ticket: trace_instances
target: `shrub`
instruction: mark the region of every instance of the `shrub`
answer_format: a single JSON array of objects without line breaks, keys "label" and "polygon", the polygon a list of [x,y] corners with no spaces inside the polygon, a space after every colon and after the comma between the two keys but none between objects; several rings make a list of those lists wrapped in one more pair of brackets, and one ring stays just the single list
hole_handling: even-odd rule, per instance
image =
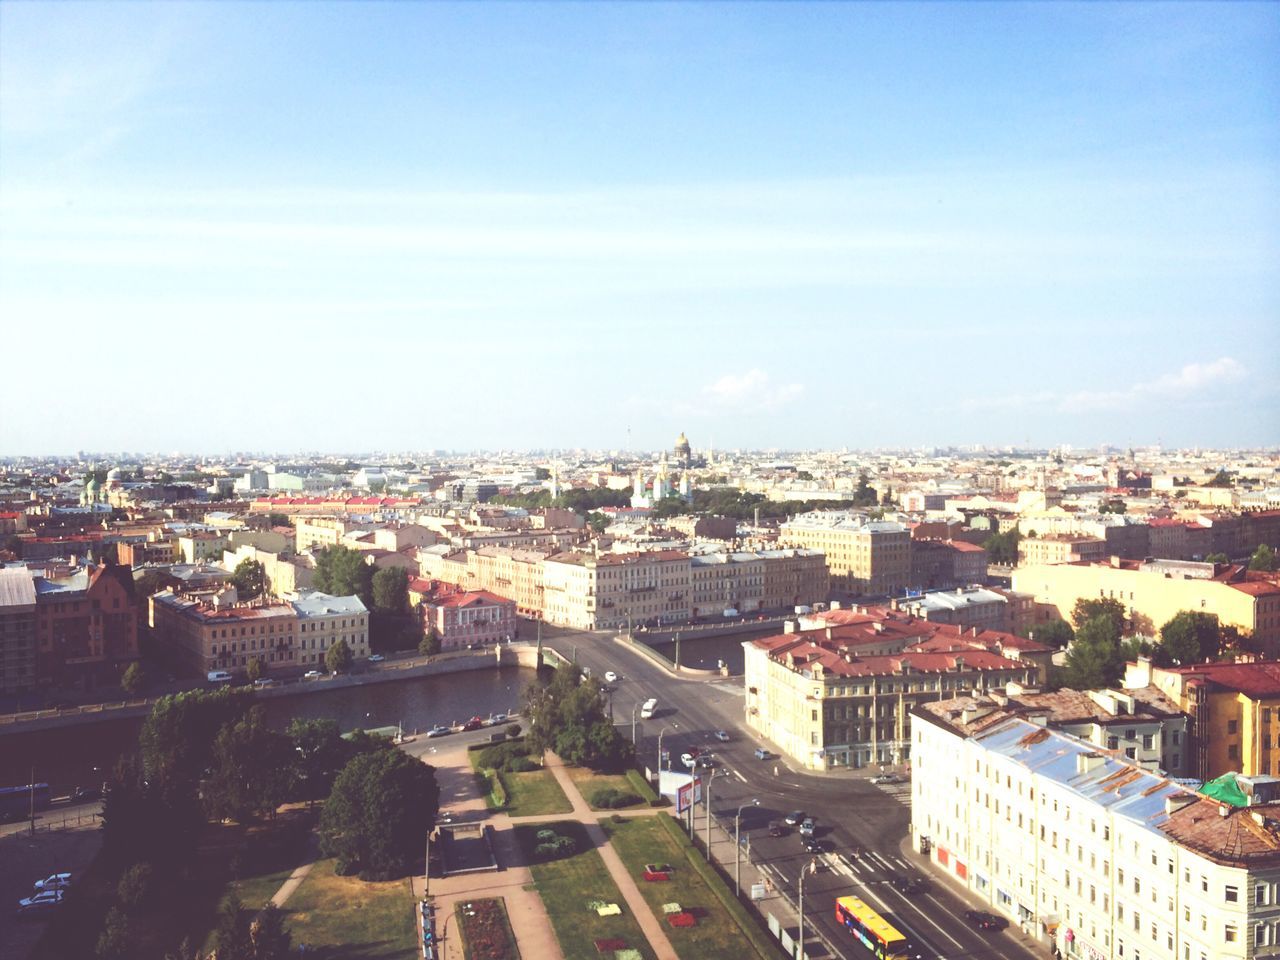
[{"label": "shrub", "polygon": [[590,804],[598,809],[616,809],[631,806],[642,802],[642,798],[635,794],[610,787],[604,787],[593,792],[590,798]]},{"label": "shrub", "polygon": [[143,862],[134,865],[124,872],[117,885],[117,897],[122,906],[128,910],[133,911],[143,906],[151,899],[154,892],[153,877],[153,869],[149,863]]},{"label": "shrub", "polygon": [[518,738],[522,732],[522,727],[518,724],[513,724],[508,727],[507,732],[508,738],[513,739]]},{"label": "shrub", "polygon": [[528,757],[516,757],[509,761],[506,768],[510,772],[528,772],[540,769],[539,765],[534,761]]}]

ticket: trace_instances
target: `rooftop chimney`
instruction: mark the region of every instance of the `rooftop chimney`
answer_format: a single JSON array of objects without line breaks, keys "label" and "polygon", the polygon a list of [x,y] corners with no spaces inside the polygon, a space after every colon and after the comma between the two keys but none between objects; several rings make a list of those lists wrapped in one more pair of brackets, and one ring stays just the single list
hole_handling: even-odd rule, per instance
[{"label": "rooftop chimney", "polygon": [[1077,775],[1083,775],[1095,769],[1100,766],[1105,762],[1105,758],[1101,755],[1096,753],[1082,753],[1076,755],[1076,761]]}]

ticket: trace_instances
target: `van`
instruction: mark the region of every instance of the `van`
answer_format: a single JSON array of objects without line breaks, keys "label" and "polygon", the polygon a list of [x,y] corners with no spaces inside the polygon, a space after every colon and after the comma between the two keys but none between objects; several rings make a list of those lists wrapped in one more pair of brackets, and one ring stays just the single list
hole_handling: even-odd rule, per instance
[{"label": "van", "polygon": [[217,671],[211,671],[207,673],[207,680],[211,683],[228,683],[232,681],[232,676],[229,672],[219,670]]},{"label": "van", "polygon": [[641,708],[640,717],[643,719],[648,719],[653,717],[657,707],[657,698],[650,698],[644,702]]}]

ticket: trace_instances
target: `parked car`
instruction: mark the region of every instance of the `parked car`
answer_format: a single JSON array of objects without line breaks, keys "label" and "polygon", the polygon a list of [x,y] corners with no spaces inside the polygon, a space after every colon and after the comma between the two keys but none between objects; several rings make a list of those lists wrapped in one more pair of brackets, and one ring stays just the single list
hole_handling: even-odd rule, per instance
[{"label": "parked car", "polygon": [[22,917],[30,917],[54,910],[63,903],[63,889],[47,890],[34,894],[30,897],[19,900],[17,906],[17,916]]},{"label": "parked car", "polygon": [[724,730],[715,730],[714,735],[715,739],[721,742],[730,742],[730,736],[728,732]]},{"label": "parked car", "polygon": [[799,824],[799,832],[801,836],[809,838],[813,837],[816,829],[816,822],[811,818],[806,818]]},{"label": "parked car", "polygon": [[484,718],[478,716],[474,716],[463,725],[462,730],[465,732],[481,729],[485,724]]},{"label": "parked car", "polygon": [[989,912],[973,909],[965,911],[965,918],[973,927],[984,930],[1002,930],[1008,926],[1008,921],[1003,917]]},{"label": "parked car", "polygon": [[757,760],[767,760],[771,758],[770,752],[764,748],[756,748],[754,755]]},{"label": "parked car", "polygon": [[494,715],[490,719],[490,723],[493,725],[497,725],[504,724],[510,721],[511,718],[505,713],[499,713]]},{"label": "parked car", "polygon": [[304,679],[310,680],[322,678],[325,674],[321,671],[315,669],[307,671],[304,675]]},{"label": "parked car", "polygon": [[780,837],[785,836],[788,832],[787,824],[780,820],[772,820],[768,826],[768,834],[772,837]]},{"label": "parked car", "polygon": [[259,678],[253,682],[253,686],[257,689],[266,689],[279,686],[279,681],[272,678]]},{"label": "parked car", "polygon": [[452,733],[452,728],[445,725],[436,725],[427,732],[428,738],[444,736]]},{"label": "parked car", "polygon": [[386,659],[383,655],[374,653],[367,658],[369,662],[374,663],[378,663],[382,662]]},{"label": "parked car", "polygon": [[896,774],[890,773],[875,775],[869,779],[872,784],[895,784],[903,782],[903,778]]},{"label": "parked car", "polygon": [[797,826],[807,818],[805,812],[801,810],[797,810],[789,813],[784,817],[785,823],[789,826]]},{"label": "parked car", "polygon": [[620,677],[613,671],[605,671],[604,678],[607,683],[617,683]]},{"label": "parked car", "polygon": [[68,872],[55,873],[44,879],[36,881],[33,885],[33,889],[37,892],[47,890],[57,890],[64,889],[70,886],[72,882],[72,874]]},{"label": "parked car", "polygon": [[892,885],[900,892],[904,894],[915,894],[928,892],[929,886],[928,881],[919,876],[907,874],[896,874],[891,879]]},{"label": "parked car", "polygon": [[681,763],[688,768],[693,768],[696,762],[694,755],[688,752],[686,752],[681,754]]}]

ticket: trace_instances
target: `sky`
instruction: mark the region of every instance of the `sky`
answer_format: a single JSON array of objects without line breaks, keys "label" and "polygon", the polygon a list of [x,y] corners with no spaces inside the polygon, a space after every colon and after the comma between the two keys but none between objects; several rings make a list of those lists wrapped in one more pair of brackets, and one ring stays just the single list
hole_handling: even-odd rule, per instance
[{"label": "sky", "polygon": [[896,448],[958,445],[1277,446],[1280,438],[1280,4],[833,3],[0,3],[0,456],[95,450],[220,452],[669,447],[683,429],[696,449]]}]

